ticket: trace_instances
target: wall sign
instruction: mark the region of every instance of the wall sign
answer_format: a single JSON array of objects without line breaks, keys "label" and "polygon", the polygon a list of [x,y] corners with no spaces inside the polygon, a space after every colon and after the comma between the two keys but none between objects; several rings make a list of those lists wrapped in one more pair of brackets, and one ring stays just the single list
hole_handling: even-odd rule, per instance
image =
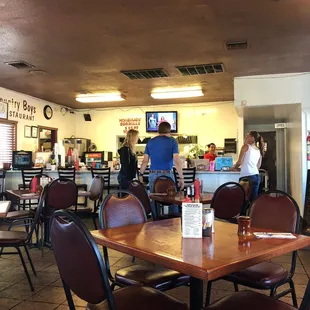
[{"label": "wall sign", "polygon": [[141,118],[121,118],[123,119],[119,119],[120,126],[123,127],[124,127],[123,132],[123,133],[127,133],[129,131],[127,130],[133,129],[138,130],[141,122]]},{"label": "wall sign", "polygon": [[8,104],[4,102],[0,102],[0,118],[3,119],[7,119],[8,117]]},{"label": "wall sign", "polygon": [[8,111],[9,118],[18,119],[33,121],[35,120],[36,109],[38,109],[36,107],[28,103],[27,100],[19,101],[13,99],[15,98],[10,98],[10,99],[2,97],[0,97],[0,104],[3,103],[7,104],[9,106]]}]

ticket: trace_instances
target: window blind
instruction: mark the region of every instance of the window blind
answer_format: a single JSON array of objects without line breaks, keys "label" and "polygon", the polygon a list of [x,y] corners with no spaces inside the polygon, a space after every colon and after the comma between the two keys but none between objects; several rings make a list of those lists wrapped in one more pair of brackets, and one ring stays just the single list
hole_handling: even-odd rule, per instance
[{"label": "window blind", "polygon": [[12,154],[13,150],[16,150],[16,123],[5,122],[0,120],[0,163],[12,163]]}]

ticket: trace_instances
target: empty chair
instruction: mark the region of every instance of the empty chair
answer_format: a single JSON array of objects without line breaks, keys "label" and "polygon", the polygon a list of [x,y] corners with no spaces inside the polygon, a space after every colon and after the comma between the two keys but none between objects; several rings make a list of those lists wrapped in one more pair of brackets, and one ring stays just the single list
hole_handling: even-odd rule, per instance
[{"label": "empty chair", "polygon": [[[59,179],[69,179],[75,182],[76,182],[76,168],[74,167],[70,168],[58,168],[58,171]],[[77,185],[78,189],[82,189],[83,191],[87,191],[87,184],[78,184],[77,182]],[[87,207],[87,201],[88,197],[86,195],[84,198],[84,203],[78,203],[78,205],[82,205],[86,207]]]},{"label": "empty chair", "polygon": [[4,200],[5,197],[6,199],[5,186],[5,179],[6,171],[1,169],[0,172],[0,200]]},{"label": "empty chair", "polygon": [[43,171],[43,168],[26,168],[28,169],[23,169],[21,170],[22,174],[22,181],[23,183],[18,185],[18,189],[29,189],[29,186],[31,181],[33,177],[38,175],[42,175]]},{"label": "empty chair", "polygon": [[[282,232],[294,233],[298,233],[300,213],[298,206],[294,199],[287,194],[281,191],[270,191],[261,194],[250,206],[249,215],[252,220],[252,227],[264,229],[269,229]],[[295,271],[297,251],[293,251],[290,270],[287,270],[279,264],[267,261],[228,275],[222,278],[234,283],[235,291],[238,291],[238,284],[257,289],[270,290],[270,297],[279,298],[291,293],[294,306],[297,307],[297,302],[294,284],[292,279]],[[277,289],[281,286],[288,283],[290,287],[277,295]],[[211,284],[213,282],[208,282],[207,296],[206,303],[208,304],[210,300]]]},{"label": "empty chair", "polygon": [[[153,268],[140,265],[134,265],[117,270],[114,278],[111,273],[107,248],[104,247],[104,257],[108,275],[109,278],[112,283],[112,289],[116,286],[140,285],[149,286],[162,291],[168,290],[180,286],[189,284],[189,276],[185,275],[173,270],[165,269],[158,271]],[[128,191],[118,191],[106,197],[101,206],[99,212],[100,229],[105,229],[125,226],[129,225],[145,223],[147,221],[144,209],[140,201],[132,194]],[[122,194],[120,199],[117,194]]]},{"label": "empty chair", "polygon": [[211,206],[214,210],[216,218],[227,220],[232,222],[236,222],[236,218],[241,212],[245,204],[245,193],[243,187],[238,183],[232,182],[228,182],[221,185],[215,192],[212,199]]},{"label": "empty chair", "polygon": [[110,192],[111,186],[110,181],[111,175],[111,171],[110,167],[106,168],[91,168],[91,170],[92,178],[93,178],[97,175],[102,176],[104,180],[104,189],[107,190],[108,195]]},{"label": "empty chair", "polygon": [[184,310],[188,309],[185,304],[163,293],[153,289],[142,286],[134,286],[123,288],[113,292],[109,284],[107,269],[108,266],[103,262],[100,252],[93,238],[82,221],[71,212],[67,211],[56,211],[53,216],[51,228],[51,237],[53,249],[70,310],[74,310],[75,308],[71,292],[75,294],[80,298],[88,302],[87,309],[92,310],[122,310],[133,309],[140,310],[144,309],[153,310],[163,309],[178,310]]},{"label": "empty chair", "polygon": [[[18,224],[19,221],[23,226],[28,225],[30,229],[28,232],[22,231],[12,231],[14,230],[6,231],[0,231],[0,248],[4,249],[1,255],[5,255],[18,254],[20,257],[27,279],[29,284],[32,291],[34,291],[34,288],[26,265],[20,248],[24,248],[29,262],[33,272],[36,277],[36,272],[31,258],[27,247],[31,242],[33,233],[36,229],[39,223],[42,209],[45,200],[46,194],[46,189],[44,189],[39,200],[35,215],[34,217],[28,218],[16,219],[14,224]],[[18,252],[5,252],[6,248],[15,248]]]},{"label": "empty chair", "polygon": [[89,191],[89,199],[94,202],[94,207],[92,215],[93,220],[95,228],[96,229],[97,229],[96,218],[99,207],[102,202],[103,198],[104,183],[104,179],[100,175],[96,175],[93,179],[90,186]]},{"label": "empty chair", "polygon": [[[168,188],[173,187],[177,192],[177,186],[175,182],[170,177],[166,176],[160,176],[158,177],[157,177],[154,183],[154,193],[167,193],[168,189]],[[157,202],[155,202],[154,207],[156,209],[157,219],[165,219],[168,217],[178,217],[181,215],[180,212],[179,207],[175,205],[167,205],[169,206],[169,215],[166,215],[161,212],[163,208],[163,205]],[[172,209],[173,212],[170,211]]]},{"label": "empty chair", "polygon": [[[147,167],[144,172],[143,175],[143,182],[146,186],[146,189],[149,190],[149,189],[148,185],[149,181],[150,168],[148,167]],[[140,169],[138,167],[137,171],[137,175],[139,175],[139,173]]]},{"label": "empty chair", "polygon": [[[184,187],[190,186],[193,182],[194,184],[196,173],[196,167],[192,167],[194,168],[184,168],[182,169],[183,173],[184,181]],[[178,191],[180,190],[178,186],[179,176],[176,168],[174,166],[173,169],[174,176]]]},{"label": "empty chair", "polygon": [[[46,245],[50,246],[50,234],[49,227],[50,219],[53,214],[56,210],[63,209],[73,208],[73,212],[77,209],[78,190],[77,186],[75,182],[69,179],[56,179],[49,184],[46,188],[46,196],[44,208],[42,213],[43,217],[42,220],[45,228],[41,230],[43,240]],[[43,246],[42,249],[43,252]]]},{"label": "empty chair", "polygon": [[146,214],[147,216],[151,213],[153,219],[157,218],[156,217],[155,213],[154,215],[154,210],[152,210],[151,203],[145,186],[140,181],[136,180],[132,180],[129,184],[129,191],[132,193],[139,199],[143,206]]},{"label": "empty chair", "polygon": [[[296,310],[296,308],[289,305],[285,303],[269,297],[265,295],[252,291],[242,291],[229,296],[223,298],[211,305],[203,309],[206,310],[238,310],[242,309],[261,310]],[[310,310],[310,281],[309,281],[299,310]]]}]

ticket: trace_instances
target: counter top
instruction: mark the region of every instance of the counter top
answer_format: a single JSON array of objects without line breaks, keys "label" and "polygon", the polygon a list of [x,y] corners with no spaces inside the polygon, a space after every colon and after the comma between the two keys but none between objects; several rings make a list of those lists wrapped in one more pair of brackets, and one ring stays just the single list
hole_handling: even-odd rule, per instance
[{"label": "counter top", "polygon": [[[240,172],[238,171],[208,171],[196,170],[196,174],[240,174]],[[92,172],[89,170],[80,170],[76,171],[76,174],[88,173]],[[19,173],[22,171],[20,170],[7,170],[6,173]],[[43,173],[58,173],[58,171],[56,170],[44,170]],[[111,174],[118,174],[119,172],[119,170],[111,170]]]}]

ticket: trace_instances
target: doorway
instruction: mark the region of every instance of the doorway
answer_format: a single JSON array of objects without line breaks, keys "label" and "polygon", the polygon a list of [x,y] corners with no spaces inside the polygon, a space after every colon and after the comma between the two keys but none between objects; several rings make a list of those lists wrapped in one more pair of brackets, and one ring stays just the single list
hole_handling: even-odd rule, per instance
[{"label": "doorway", "polygon": [[276,131],[272,131],[270,132],[264,132],[263,131],[262,136],[264,140],[265,146],[264,145],[265,151],[264,156],[262,162],[261,169],[265,169],[268,173],[269,179],[269,190],[273,190],[277,189],[277,180],[276,159]]},{"label": "doorway", "polygon": [[54,145],[57,141],[57,135],[58,129],[49,127],[38,126],[38,150],[41,152],[50,152],[54,149]]}]

